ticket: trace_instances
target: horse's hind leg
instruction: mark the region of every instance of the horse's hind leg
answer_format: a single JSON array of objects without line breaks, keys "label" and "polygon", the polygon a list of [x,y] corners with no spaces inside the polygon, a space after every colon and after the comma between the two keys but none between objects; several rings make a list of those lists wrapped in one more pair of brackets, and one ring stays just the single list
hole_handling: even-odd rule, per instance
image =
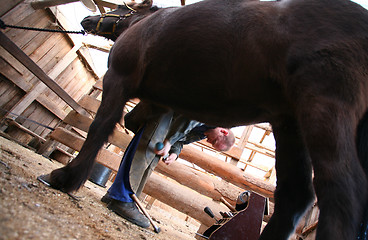
[{"label": "horse's hind leg", "polygon": [[367,176],[368,176],[368,111],[366,111],[365,115],[364,115],[359,124],[357,132],[357,147],[358,155],[364,170]]},{"label": "horse's hind leg", "polygon": [[[355,108],[357,104],[349,103],[346,100],[335,95],[329,96],[324,95],[312,98],[308,97],[296,100],[300,110],[298,114],[301,128],[311,157],[314,170],[314,184],[320,210],[319,220],[316,239],[323,240],[334,240],[338,239],[351,240],[357,237],[358,229],[367,200],[367,180],[358,158],[355,137],[357,123],[356,116],[357,116]],[[319,91],[313,89],[315,93]],[[307,92],[311,92],[310,88]]]},{"label": "horse's hind leg", "polygon": [[104,78],[103,85],[103,92],[101,104],[98,110],[94,120],[89,128],[88,135],[79,154],[74,160],[64,167],[59,169],[54,170],[51,174],[51,184],[54,188],[69,192],[79,189],[89,177],[94,163],[95,158],[99,150],[106,141],[108,137],[112,132],[116,124],[122,118],[123,109],[128,98],[128,89],[123,87],[121,83],[121,77],[112,70],[109,69]]},{"label": "horse's hind leg", "polygon": [[[367,110],[363,117],[360,121],[357,132],[357,146],[358,156],[367,177],[368,175],[368,112]],[[368,202],[367,202],[362,223],[360,230],[359,237],[360,240],[364,240],[368,239]]]},{"label": "horse's hind leg", "polygon": [[274,195],[275,199],[275,206],[274,213],[261,235],[260,239],[265,240],[286,240],[294,230],[299,219],[304,213],[308,206],[313,202],[314,196],[312,181],[312,172],[310,159],[301,137],[299,129],[294,119],[289,118],[277,123],[272,123],[273,131],[276,142],[276,163],[277,185]]}]

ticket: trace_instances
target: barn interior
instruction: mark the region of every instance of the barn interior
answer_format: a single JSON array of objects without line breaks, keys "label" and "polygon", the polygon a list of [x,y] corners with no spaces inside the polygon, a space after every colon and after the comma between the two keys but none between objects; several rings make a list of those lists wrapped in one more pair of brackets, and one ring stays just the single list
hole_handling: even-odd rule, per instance
[{"label": "barn interior", "polygon": [[[118,125],[107,143],[98,155],[93,178],[76,194],[79,200],[41,184],[36,178],[73,160],[80,149],[101,100],[103,72],[107,54],[113,43],[95,36],[64,32],[33,30],[28,28],[79,31],[70,22],[63,7],[75,4],[91,14],[101,14],[115,9],[123,1],[115,0],[4,0],[0,9],[0,18],[4,23],[0,32],[0,156],[0,215],[1,223],[0,234],[2,239],[206,239],[203,235],[212,225],[219,225],[218,231],[232,220],[232,228],[222,230],[230,236],[230,232],[242,231],[247,232],[254,228],[259,233],[273,214],[273,194],[276,184],[275,159],[275,145],[271,126],[267,123],[232,128],[236,136],[235,146],[228,152],[217,152],[204,140],[185,146],[178,161],[168,166],[160,162],[146,185],[140,198],[145,208],[162,231],[156,234],[152,229],[142,229],[117,216],[105,207],[100,200],[114,180],[123,154],[132,137],[133,133]],[[290,239],[314,239],[318,216],[318,207],[312,206],[298,226],[296,232]],[[239,195],[245,191],[249,191],[266,203],[259,214],[250,213],[250,208],[255,207],[251,199],[246,210],[237,213],[233,211]],[[132,98],[125,110],[130,111],[140,100]],[[204,212],[206,206],[213,211],[214,218]],[[177,5],[191,4],[183,0],[175,0]],[[250,224],[258,221],[262,224],[255,227]],[[226,217],[219,212],[228,213],[233,216]],[[214,236],[209,239],[221,239]]]}]

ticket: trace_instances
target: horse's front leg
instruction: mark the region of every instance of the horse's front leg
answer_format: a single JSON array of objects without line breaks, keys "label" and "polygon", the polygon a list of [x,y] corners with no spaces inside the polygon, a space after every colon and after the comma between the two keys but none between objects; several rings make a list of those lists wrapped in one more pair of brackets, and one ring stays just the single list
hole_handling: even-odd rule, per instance
[{"label": "horse's front leg", "polygon": [[265,240],[287,240],[289,236],[295,228],[300,218],[304,213],[308,206],[313,202],[314,196],[312,181],[312,174],[310,158],[300,135],[299,129],[294,119],[288,118],[280,122],[272,123],[273,131],[276,142],[276,163],[277,185],[274,195],[275,203],[274,213],[261,235],[260,239]]},{"label": "horse's front leg", "polygon": [[112,133],[116,123],[121,119],[125,104],[128,99],[128,93],[129,89],[123,87],[120,75],[109,69],[104,78],[103,89],[103,94],[101,104],[97,112],[94,120],[89,128],[88,135],[78,155],[74,160],[64,167],[53,171],[50,176],[50,183],[52,187],[68,192],[78,190],[88,178],[91,172],[96,156],[100,149],[107,140],[108,136]]}]

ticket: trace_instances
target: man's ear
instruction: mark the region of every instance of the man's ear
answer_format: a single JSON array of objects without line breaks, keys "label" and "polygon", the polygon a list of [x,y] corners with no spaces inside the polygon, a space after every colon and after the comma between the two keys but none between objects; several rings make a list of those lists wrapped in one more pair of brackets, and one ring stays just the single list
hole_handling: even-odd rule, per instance
[{"label": "man's ear", "polygon": [[226,129],[221,129],[220,132],[225,136],[227,136],[229,133],[230,132]]}]

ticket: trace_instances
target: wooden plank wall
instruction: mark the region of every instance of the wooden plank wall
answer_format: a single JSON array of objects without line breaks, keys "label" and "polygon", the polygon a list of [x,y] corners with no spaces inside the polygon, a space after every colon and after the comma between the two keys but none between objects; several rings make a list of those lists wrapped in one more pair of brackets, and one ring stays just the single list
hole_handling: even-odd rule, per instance
[{"label": "wooden plank wall", "polygon": [[[81,55],[79,47],[73,49],[74,45],[67,34],[35,31],[7,28],[3,32],[39,66],[77,101],[88,92],[96,81],[97,77],[86,64]],[[41,82],[38,79],[4,49],[0,47],[0,119],[9,113],[5,111],[12,111],[19,104],[22,110],[20,112],[14,111],[23,117],[28,118],[40,123],[54,128],[67,114],[70,110],[69,106],[54,93],[46,87],[39,92],[35,86]],[[55,17],[50,10],[35,10],[29,5],[30,1],[24,1],[13,7],[9,5],[8,9],[3,9],[0,13],[5,12],[6,13],[0,16],[6,24],[22,26],[53,29],[57,28]],[[50,133],[50,130],[46,128],[18,117],[16,121],[40,136],[44,137]],[[26,96],[31,96],[27,102]]]},{"label": "wooden plank wall", "polygon": [[14,7],[19,3],[23,1],[24,0],[2,0],[2,3],[0,9],[0,16],[4,15],[6,13],[11,9]]}]

